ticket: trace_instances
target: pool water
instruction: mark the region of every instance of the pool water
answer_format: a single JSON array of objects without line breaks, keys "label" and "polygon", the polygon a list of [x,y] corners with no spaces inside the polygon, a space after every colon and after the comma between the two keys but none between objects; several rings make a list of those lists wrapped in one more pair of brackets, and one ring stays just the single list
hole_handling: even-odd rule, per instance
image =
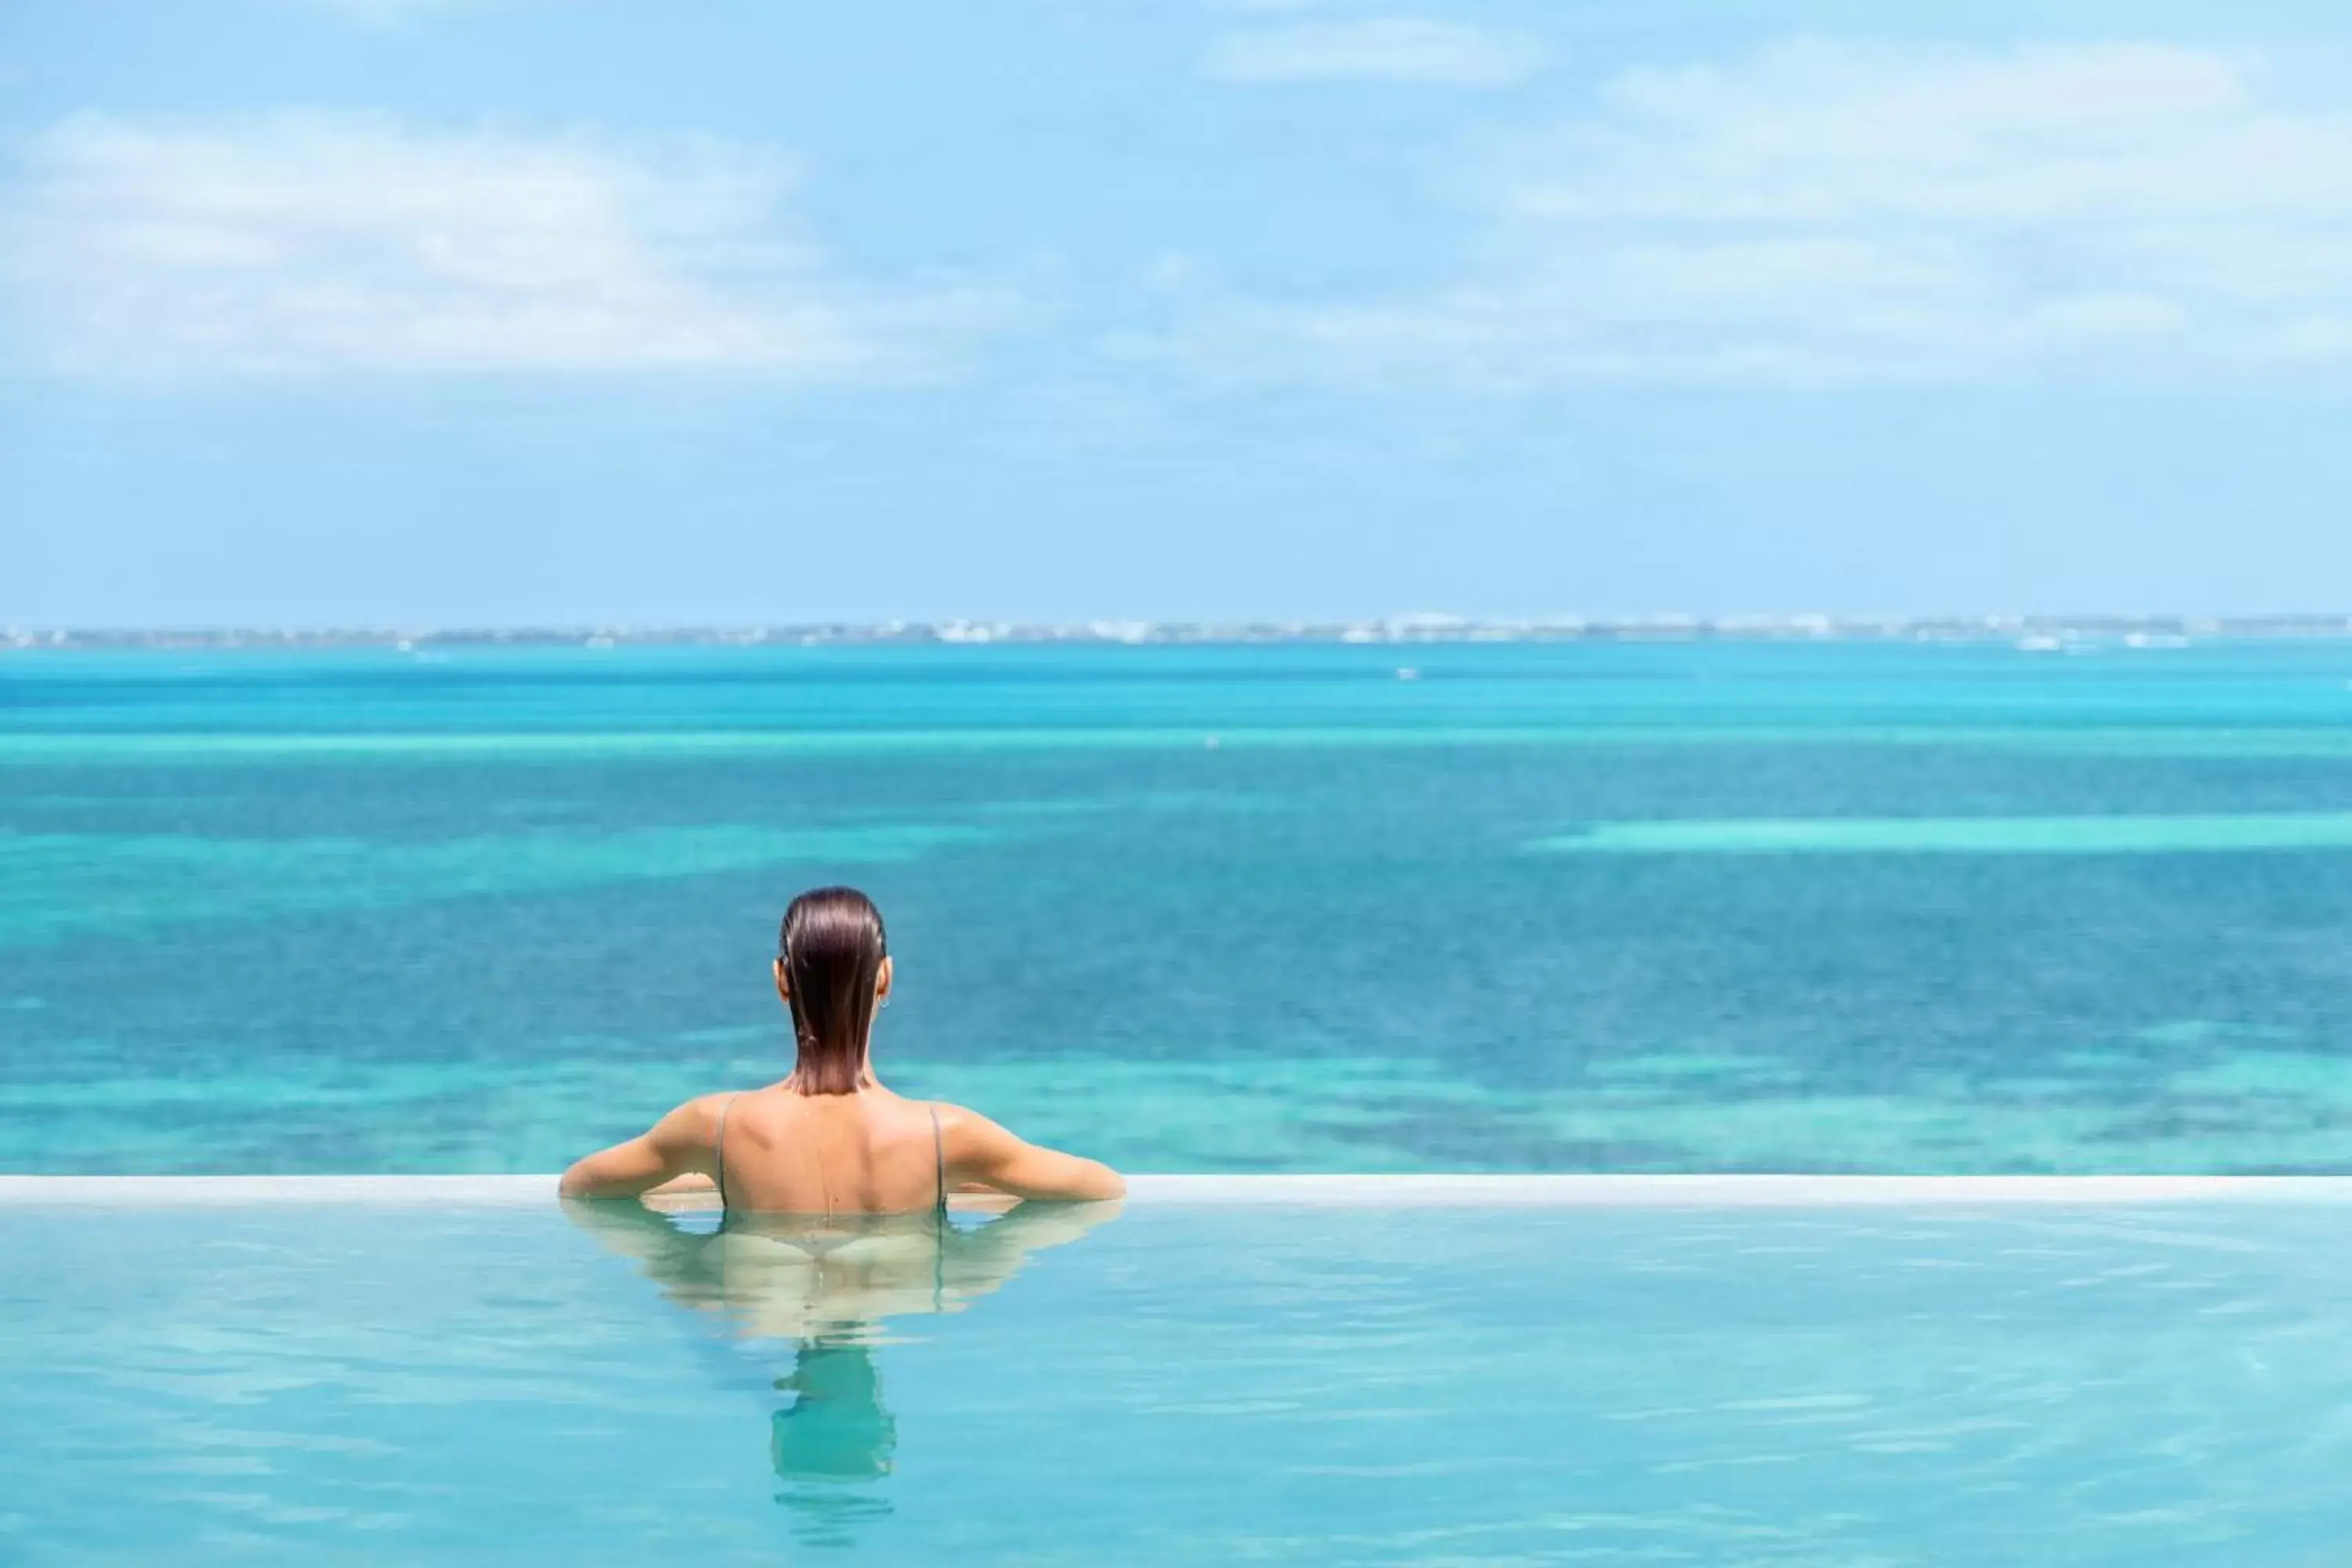
[{"label": "pool water", "polygon": [[1846,1209],[1377,1208],[1135,1203],[1120,1216],[1052,1209],[801,1240],[626,1210],[283,1204],[165,1210],[67,1205],[0,1206],[0,1410],[12,1451],[0,1474],[0,1562],[1199,1563],[2336,1563],[2352,1524],[2352,1267],[2340,1205],[2274,1201],[2150,1207]]}]

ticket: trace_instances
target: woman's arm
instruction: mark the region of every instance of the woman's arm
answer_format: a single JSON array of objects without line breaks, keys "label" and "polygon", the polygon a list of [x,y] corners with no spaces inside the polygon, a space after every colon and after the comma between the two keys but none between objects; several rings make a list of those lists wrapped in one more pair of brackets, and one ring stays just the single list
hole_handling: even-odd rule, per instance
[{"label": "woman's arm", "polygon": [[676,1108],[643,1134],[583,1158],[564,1172],[558,1192],[564,1197],[623,1197],[638,1195],[676,1178],[694,1173],[710,1174],[713,1170],[712,1149],[718,1104],[725,1096],[704,1096]]},{"label": "woman's arm", "polygon": [[974,1112],[958,1107],[942,1107],[940,1119],[948,1176],[950,1183],[977,1182],[991,1189],[1026,1199],[1069,1201],[1108,1200],[1124,1197],[1127,1188],[1123,1177],[1101,1163],[1028,1143],[1000,1125]]}]

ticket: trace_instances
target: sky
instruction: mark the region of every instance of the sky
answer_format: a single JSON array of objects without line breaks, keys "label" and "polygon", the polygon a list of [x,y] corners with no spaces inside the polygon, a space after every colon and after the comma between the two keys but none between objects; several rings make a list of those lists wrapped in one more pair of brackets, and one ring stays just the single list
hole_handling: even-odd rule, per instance
[{"label": "sky", "polygon": [[2352,589],[2352,17],[2330,5],[1654,0],[1643,5],[1264,0],[823,5],[574,0],[11,0],[0,9],[0,626],[748,625],[900,619],[1341,619],[1435,611],[1473,616],[2340,612]]}]

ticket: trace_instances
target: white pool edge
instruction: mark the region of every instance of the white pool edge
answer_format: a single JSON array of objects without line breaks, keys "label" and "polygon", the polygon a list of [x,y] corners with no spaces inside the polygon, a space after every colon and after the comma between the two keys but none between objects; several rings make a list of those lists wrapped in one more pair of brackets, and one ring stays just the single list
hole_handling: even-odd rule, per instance
[{"label": "white pool edge", "polygon": [[[1130,1204],[1159,1205],[1224,1205],[1794,1208],[1883,1206],[2097,1205],[2277,1201],[2352,1204],[2352,1177],[2110,1175],[2037,1176],[1804,1175],[1762,1174],[1292,1174],[1272,1175],[1165,1174],[1131,1176]],[[316,1204],[520,1207],[554,1205],[556,1177],[548,1175],[324,1175],[121,1176],[0,1174],[0,1205],[215,1206]]]}]

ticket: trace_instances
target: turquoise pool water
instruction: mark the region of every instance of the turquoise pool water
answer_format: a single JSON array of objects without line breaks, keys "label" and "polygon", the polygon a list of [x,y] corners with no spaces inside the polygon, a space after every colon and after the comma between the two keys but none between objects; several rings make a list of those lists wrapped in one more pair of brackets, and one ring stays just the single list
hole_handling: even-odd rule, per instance
[{"label": "turquoise pool water", "polygon": [[707,1236],[708,1220],[570,1222],[557,1210],[296,1205],[173,1210],[0,1206],[0,1394],[11,1452],[0,1473],[0,1562],[41,1565],[105,1562],[1132,1563],[2315,1564],[2338,1563],[2352,1521],[2352,1264],[2340,1206],[2274,1202],[2125,1208],[1711,1211],[1135,1205],[1115,1221],[1032,1210],[933,1246],[918,1233],[838,1240],[822,1270],[776,1237]]},{"label": "turquoise pool water", "polygon": [[866,885],[890,917],[902,982],[877,1047],[889,1079],[1142,1170],[2330,1171],[2352,1161],[2352,640],[2030,653],[2004,646],[1795,645],[818,648],[0,656],[0,1172],[544,1171],[699,1090],[775,1077],[785,1043],[764,968],[785,900],[820,879]]}]

